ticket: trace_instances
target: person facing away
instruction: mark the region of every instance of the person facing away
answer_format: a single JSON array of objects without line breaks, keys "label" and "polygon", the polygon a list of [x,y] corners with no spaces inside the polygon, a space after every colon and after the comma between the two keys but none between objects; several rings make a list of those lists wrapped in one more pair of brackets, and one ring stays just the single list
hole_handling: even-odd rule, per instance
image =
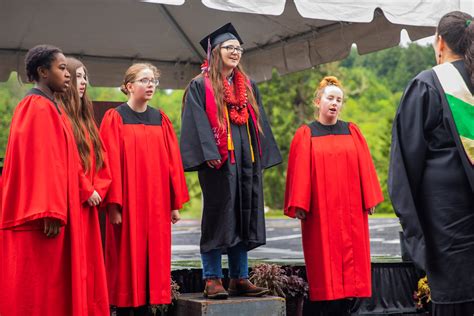
[{"label": "person facing away", "polygon": [[132,308],[135,315],[147,315],[147,305],[171,304],[171,224],[180,221],[179,210],[189,198],[177,139],[170,120],[162,110],[158,110],[148,105],[154,94],[159,82],[159,73],[154,65],[143,63],[131,65],[126,72],[121,89],[128,97],[128,102],[107,111],[101,124],[100,133],[107,151],[112,178],[110,189],[105,199],[108,221],[106,225],[106,265],[110,304],[118,307],[117,314],[127,316]]},{"label": "person facing away", "polygon": [[87,291],[88,315],[110,315],[105,268],[98,213],[99,205],[105,196],[111,183],[111,178],[106,155],[93,115],[93,106],[87,94],[87,86],[89,78],[86,67],[78,60],[74,58],[66,58],[67,69],[71,76],[71,82],[65,92],[57,95],[61,108],[68,117],[72,127],[83,172],[81,173],[79,178],[81,210],[80,214],[82,221],[83,243],[86,250],[87,274]]},{"label": "person facing away", "polygon": [[[336,77],[328,76],[321,81],[315,92],[314,104],[316,109],[316,120],[299,128],[293,138],[289,153],[284,206],[284,215],[301,220],[303,250],[309,286],[310,300],[325,302],[329,310],[339,304],[336,300],[351,298],[371,297],[371,269],[368,215],[373,214],[376,206],[383,201],[383,196],[372,159],[366,142],[358,127],[353,123],[340,120],[339,115],[343,106],[344,94],[341,83]],[[350,314],[348,310],[339,313]]]},{"label": "person facing away", "polygon": [[437,66],[418,74],[408,85],[402,97],[393,123],[391,153],[388,184],[389,192],[394,209],[401,223],[408,250],[415,264],[426,271],[433,304],[433,315],[474,315],[474,284],[472,276],[474,264],[474,113],[474,27],[471,15],[458,11],[443,15],[438,24],[433,45]]},{"label": "person facing away", "polygon": [[20,102],[15,110],[12,120],[3,171],[2,204],[0,212],[0,315],[60,315],[89,316],[87,290],[87,271],[86,252],[83,241],[85,231],[81,217],[81,206],[79,188],[79,176],[83,173],[72,128],[67,116],[54,98],[54,93],[64,93],[70,85],[71,80],[67,65],[67,60],[59,48],[48,45],[39,45],[30,49],[25,57],[26,73],[30,82],[34,82],[34,86]]},{"label": "person facing away", "polygon": [[[263,198],[263,170],[281,163],[281,157],[265,113],[257,86],[244,72],[240,62],[243,55],[242,40],[232,24],[228,23],[205,37],[200,43],[203,48],[208,54],[208,58],[203,65],[203,73],[192,80],[186,89],[183,104],[180,146],[185,171],[197,171],[203,196],[203,207],[200,248],[205,284],[204,295],[209,298],[224,299],[229,295],[261,296],[267,293],[268,289],[257,287],[248,280],[248,251],[265,243],[264,203]],[[222,280],[221,256],[226,252],[228,256],[230,278],[229,293],[223,287]]]}]

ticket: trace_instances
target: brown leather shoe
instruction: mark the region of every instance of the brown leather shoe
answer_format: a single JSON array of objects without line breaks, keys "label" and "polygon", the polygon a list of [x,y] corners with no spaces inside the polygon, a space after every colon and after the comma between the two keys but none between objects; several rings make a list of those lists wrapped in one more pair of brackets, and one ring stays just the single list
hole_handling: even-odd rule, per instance
[{"label": "brown leather shoe", "polygon": [[210,299],[227,299],[228,297],[228,293],[224,288],[222,284],[221,279],[215,278],[211,279],[206,279],[206,283],[204,291],[204,297],[206,297]]},{"label": "brown leather shoe", "polygon": [[258,287],[253,284],[247,279],[231,279],[229,285],[228,291],[230,296],[241,296],[260,297],[264,295],[269,293],[269,289],[262,287]]}]

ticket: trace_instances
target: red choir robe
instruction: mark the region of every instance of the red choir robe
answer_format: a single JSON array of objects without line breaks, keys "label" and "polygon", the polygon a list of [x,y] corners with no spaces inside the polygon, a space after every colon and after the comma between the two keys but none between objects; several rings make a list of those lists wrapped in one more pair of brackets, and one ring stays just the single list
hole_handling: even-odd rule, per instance
[{"label": "red choir robe", "polygon": [[339,121],[334,125],[326,126],[316,122],[300,127],[297,131],[290,147],[284,208],[286,216],[295,217],[296,208],[306,211],[306,219],[301,221],[302,229],[302,240],[311,300],[333,300],[351,297],[371,297],[371,273],[370,248],[367,210],[384,200],[368,147],[360,131],[354,124]]},{"label": "red choir robe", "polygon": [[[87,271],[85,256],[84,238],[80,214],[79,185],[80,164],[74,137],[68,119],[60,111],[54,102],[37,89],[32,89],[28,95],[20,102],[13,115],[3,170],[2,205],[0,216],[0,315],[16,316],[55,315],[88,316],[86,279]],[[60,220],[62,225],[59,235],[49,239],[43,232],[43,218],[54,218]]]},{"label": "red choir robe", "polygon": [[110,303],[119,307],[135,307],[147,304],[169,304],[171,300],[171,210],[181,208],[185,202],[189,200],[177,139],[169,119],[164,113],[148,106],[145,112],[139,113],[132,110],[126,103],[105,113],[100,130],[108,155],[110,168],[113,180],[105,202],[119,204],[122,209],[122,225],[112,225],[107,219],[106,230],[106,265]]},{"label": "red choir robe", "polygon": [[80,197],[82,205],[81,215],[86,253],[87,271],[87,289],[88,315],[93,316],[97,316],[101,315],[106,316],[110,315],[110,309],[108,297],[107,283],[99,220],[98,213],[98,207],[89,205],[87,201],[94,191],[97,191],[101,198],[104,199],[111,183],[111,178],[110,171],[108,167],[106,152],[102,149],[104,163],[101,169],[96,170],[96,161],[90,136],[86,130],[86,137],[88,141],[90,152],[89,158],[90,166],[86,173],[82,172],[80,178]]}]

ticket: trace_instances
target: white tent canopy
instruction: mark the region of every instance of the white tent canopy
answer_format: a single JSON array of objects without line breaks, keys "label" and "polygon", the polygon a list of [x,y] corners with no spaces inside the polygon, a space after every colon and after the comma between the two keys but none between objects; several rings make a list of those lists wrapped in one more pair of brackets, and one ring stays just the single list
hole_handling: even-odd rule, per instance
[{"label": "white tent canopy", "polygon": [[432,35],[437,22],[442,15],[449,11],[461,10],[473,13],[473,0],[359,0],[201,0],[150,0],[145,2],[133,0],[2,0],[0,6],[0,80],[4,82],[12,71],[17,71],[25,79],[23,60],[27,50],[37,44],[48,43],[62,48],[66,55],[75,56],[84,61],[91,74],[91,84],[97,86],[118,86],[127,67],[133,62],[146,61],[154,63],[162,72],[161,85],[165,88],[183,88],[191,78],[198,74],[204,54],[198,43],[205,35],[229,21],[233,23],[244,41],[245,52],[243,62],[248,73],[258,81],[269,79],[273,68],[284,74],[309,68],[319,64],[342,59],[347,56],[353,43],[357,45],[359,53],[363,54],[398,45],[400,41],[400,31],[405,28],[412,40]]}]

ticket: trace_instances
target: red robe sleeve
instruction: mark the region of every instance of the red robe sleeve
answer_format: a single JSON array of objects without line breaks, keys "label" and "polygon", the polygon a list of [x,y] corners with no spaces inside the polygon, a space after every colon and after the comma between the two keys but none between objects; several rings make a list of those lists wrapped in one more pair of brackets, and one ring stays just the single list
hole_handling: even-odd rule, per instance
[{"label": "red robe sleeve", "polygon": [[172,210],[181,209],[184,203],[189,202],[189,196],[184,173],[177,137],[176,136],[171,122],[162,110],[161,112],[162,116],[162,125],[166,148],[168,154],[170,165],[170,182],[171,194],[170,198]]},{"label": "red robe sleeve", "polygon": [[375,206],[382,202],[384,198],[376,172],[371,156],[370,152],[365,139],[356,124],[350,123],[349,128],[357,150],[362,192],[362,198],[365,210]]},{"label": "red robe sleeve", "polygon": [[80,199],[81,203],[85,203],[90,197],[93,193],[94,192],[94,188],[92,184],[87,177],[82,166],[82,164],[79,164],[79,185]]},{"label": "red robe sleeve", "polygon": [[305,125],[297,130],[290,147],[288,162],[285,195],[284,210],[284,214],[295,219],[295,213],[297,208],[301,209],[307,212],[310,212],[311,194],[311,131],[309,127]]},{"label": "red robe sleeve", "polygon": [[104,201],[104,205],[114,203],[122,206],[122,161],[123,157],[122,132],[123,124],[122,119],[119,114],[115,109],[110,109],[105,114],[100,129],[100,134],[107,154],[108,162],[108,168],[112,180],[107,194]]},{"label": "red robe sleeve", "polygon": [[68,179],[67,156],[67,145],[62,120],[57,108],[50,100],[38,95],[32,95],[24,98],[17,107],[12,120],[3,171],[2,211],[0,213],[0,228],[14,228],[21,225],[32,224],[33,220],[47,217],[59,219],[63,226],[67,223],[68,202],[67,197]]},{"label": "red robe sleeve", "polygon": [[[94,188],[98,193],[103,200],[104,200],[111,185],[112,181],[111,171],[110,170],[107,152],[103,146],[102,149],[103,165],[101,169],[94,173]],[[103,144],[102,138],[101,140],[102,144]]]},{"label": "red robe sleeve", "polygon": [[106,195],[112,181],[108,164],[107,154],[104,148],[102,146],[103,165],[101,169],[97,171],[93,169],[93,182],[90,181],[83,169],[82,164],[80,164],[79,173],[79,177],[80,193],[81,203],[84,203],[90,198],[95,190],[103,200]]}]

